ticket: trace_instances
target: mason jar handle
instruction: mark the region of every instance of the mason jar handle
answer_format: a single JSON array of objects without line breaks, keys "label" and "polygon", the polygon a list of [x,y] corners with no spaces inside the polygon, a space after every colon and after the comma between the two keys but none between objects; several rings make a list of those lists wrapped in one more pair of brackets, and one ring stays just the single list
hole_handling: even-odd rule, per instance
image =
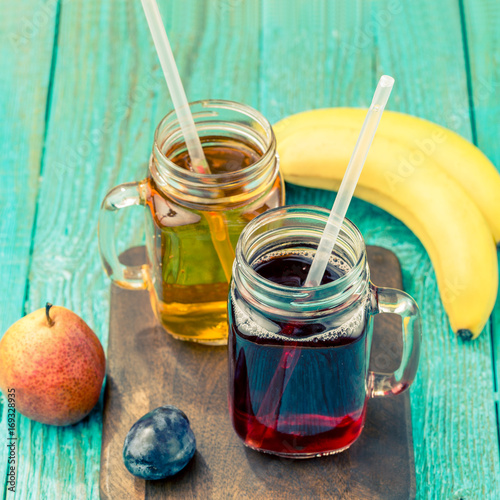
[{"label": "mason jar handle", "polygon": [[146,180],[136,182],[132,182],[121,184],[111,189],[105,197],[102,203],[99,216],[98,229],[99,248],[104,270],[114,283],[124,288],[131,289],[146,289],[146,284],[142,270],[144,266],[126,266],[119,261],[116,248],[115,234],[116,212],[123,208],[138,205],[146,205],[146,199],[145,195],[148,184]]},{"label": "mason jar handle", "polygon": [[383,313],[391,313],[400,315],[402,319],[402,332],[403,348],[401,364],[397,370],[391,374],[370,371],[368,381],[368,396],[377,397],[400,393],[407,389],[412,383],[416,373],[418,365],[421,339],[421,319],[418,307],[414,299],[406,293],[397,289],[377,287],[372,284],[371,289],[375,302],[374,314]]}]

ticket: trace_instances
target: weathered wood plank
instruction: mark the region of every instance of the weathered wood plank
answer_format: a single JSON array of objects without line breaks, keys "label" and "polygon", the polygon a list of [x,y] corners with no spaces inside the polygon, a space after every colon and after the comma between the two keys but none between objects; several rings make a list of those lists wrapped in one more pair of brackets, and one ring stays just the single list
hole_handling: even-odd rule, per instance
[{"label": "weathered wood plank", "polygon": [[[97,249],[97,219],[100,202],[109,188],[120,182],[137,179],[143,176],[151,147],[154,129],[162,116],[171,109],[171,103],[139,2],[108,0],[97,2],[68,2],[62,3],[58,57],[54,83],[50,125],[47,133],[45,179],[41,189],[32,263],[28,309],[35,309],[49,300],[72,309],[85,319],[106,345],[107,339],[109,283],[102,270]],[[251,103],[256,102],[258,94],[258,34],[259,11],[252,8],[257,4],[224,2],[207,4],[201,0],[186,2],[159,2],[186,87],[189,99],[212,97],[231,98]],[[99,498],[99,460],[101,433],[101,406],[81,423],[69,428],[57,429],[20,419],[21,451],[26,458],[18,482],[21,498]],[[141,240],[141,231],[133,229],[133,217],[128,212],[122,219],[119,239],[122,247]],[[141,222],[142,210],[136,209]]]},{"label": "weathered wood plank", "polygon": [[351,2],[330,2],[323,0],[315,2],[296,2],[292,9],[287,1],[279,0],[263,3],[262,77],[261,109],[273,123],[288,115],[309,109],[334,106],[368,106],[376,80],[372,70],[373,33],[365,32],[363,28],[370,19],[368,4],[359,0]]},{"label": "weathered wood plank", "polygon": [[[429,1],[414,6],[401,2],[296,2],[264,2],[260,13],[257,1],[234,0],[174,2],[159,1],[190,100],[207,97],[231,98],[254,105],[273,121],[307,108],[335,105],[367,105],[379,71],[393,72],[399,80],[389,107],[432,119],[471,137],[458,3],[445,1],[438,9]],[[48,297],[77,311],[92,325],[105,344],[107,336],[108,284],[100,271],[95,232],[98,206],[106,190],[116,183],[142,176],[154,128],[170,103],[139,3],[62,1],[62,23],[34,253],[28,310],[38,308]],[[473,344],[459,345],[451,335],[439,300],[432,267],[419,242],[402,224],[370,205],[355,200],[349,212],[369,242],[394,249],[403,264],[405,285],[423,306],[426,332],[421,370],[412,394],[419,497],[498,497],[498,461],[492,406],[490,349],[486,334]],[[55,5],[55,0],[32,2],[25,0],[2,8],[0,57],[3,116],[21,117],[2,128],[2,186],[18,198],[7,203],[2,189],[1,204],[10,210],[0,218],[0,239],[1,271],[8,277],[0,324],[5,327],[21,315],[42,140],[37,123],[43,123],[55,16],[41,10]],[[86,421],[69,429],[54,429],[19,418],[21,441],[19,498],[97,498],[100,437],[99,408]],[[497,164],[498,86],[498,9],[491,0],[478,6],[465,2],[478,143]],[[288,203],[307,202],[330,207],[332,193],[288,187]],[[30,44],[11,51],[12,26],[20,25]],[[137,239],[130,230],[120,237],[122,246]],[[4,460],[0,454],[0,477],[5,478]],[[259,18],[264,18],[263,32],[259,28]],[[122,227],[131,227],[127,216]],[[498,304],[494,329],[500,316]],[[39,72],[46,61],[46,73]]]},{"label": "weathered wood plank", "polygon": [[[491,360],[491,343],[487,327],[478,341],[464,344],[453,337],[442,309],[436,287],[434,273],[428,263],[415,256],[408,259],[406,266],[411,273],[411,284],[407,289],[412,290],[422,307],[427,334],[424,344],[420,373],[412,393],[416,462],[420,496],[497,498],[500,494],[500,466],[498,458],[496,419],[493,388],[493,368]],[[464,42],[459,4],[456,0],[441,1],[438,9],[433,2],[403,3],[400,15],[394,17],[388,26],[378,25],[376,33],[377,43],[376,69],[399,77],[393,108],[423,117],[452,129],[471,140],[475,124],[469,108],[467,62],[463,48]]]},{"label": "weathered wood plank", "polygon": [[[259,0],[213,0],[206,2],[199,0],[190,0],[181,2],[161,2],[161,9],[168,33],[189,101],[209,98],[234,100],[257,107],[260,84],[260,36],[261,14]],[[166,87],[163,92],[168,102],[168,110],[172,108]],[[158,115],[158,122],[162,115]]]},{"label": "weathered wood plank", "polygon": [[[473,112],[475,120],[475,134],[478,147],[485,153],[500,171],[500,145],[498,139],[500,116],[500,5],[495,1],[477,2],[467,0],[463,1],[463,29],[466,34],[468,43],[467,47],[470,72],[470,97],[473,107]],[[500,296],[494,312],[491,328],[492,338],[494,349],[494,357],[496,365],[496,388],[498,393],[500,385]]]},{"label": "weathered wood plank", "polygon": [[[35,216],[45,128],[45,113],[50,77],[55,21],[54,3],[25,0],[21,2],[8,2],[3,5],[0,17],[0,111],[2,118],[0,129],[0,272],[2,278],[2,286],[0,290],[0,337],[11,324],[24,314],[24,298],[29,269],[32,228]],[[6,438],[0,447],[0,498],[7,494],[7,481],[8,451]],[[0,394],[0,427],[2,435],[7,437],[6,401]],[[20,465],[18,461],[15,465],[19,472]],[[17,449],[17,459],[21,458]]]},{"label": "weathered wood plank", "polygon": [[[266,8],[264,19],[264,79],[266,91],[262,109],[275,120],[292,113],[316,107],[338,105],[368,105],[377,77],[384,73],[392,74],[397,80],[389,108],[422,116],[447,126],[470,138],[471,132],[467,94],[467,80],[458,3],[451,1],[441,2],[438,10],[431,2],[410,3],[380,1],[376,2],[351,2],[346,12],[341,6],[318,3],[298,11],[277,2]],[[359,226],[368,242],[389,248],[396,252],[403,266],[405,286],[421,305],[424,318],[424,342],[421,366],[412,394],[412,400],[418,495],[425,498],[497,497],[500,490],[492,380],[491,345],[486,331],[475,343],[465,344],[456,340],[451,332],[439,298],[433,269],[426,253],[413,234],[403,225],[380,210],[356,200],[350,208],[349,215]],[[331,193],[314,190],[305,191],[289,185],[287,203],[308,202],[330,207],[333,199]]]},{"label": "weathered wood plank", "polygon": [[[62,1],[60,27],[49,124],[45,147],[44,177],[40,190],[27,310],[37,309],[48,300],[67,307],[79,314],[91,325],[105,344],[107,335],[107,283],[103,276],[97,251],[96,236],[97,215],[100,202],[109,186],[126,178],[140,176],[148,153],[151,130],[149,123],[154,101],[150,83],[156,77],[154,60],[147,44],[147,33],[136,24],[140,14],[140,2],[126,3],[117,1],[85,2]],[[101,433],[101,406],[80,424],[65,428],[50,427],[19,418],[19,425],[21,462],[18,477],[19,498],[54,498],[63,499],[98,498],[99,460]]]}]

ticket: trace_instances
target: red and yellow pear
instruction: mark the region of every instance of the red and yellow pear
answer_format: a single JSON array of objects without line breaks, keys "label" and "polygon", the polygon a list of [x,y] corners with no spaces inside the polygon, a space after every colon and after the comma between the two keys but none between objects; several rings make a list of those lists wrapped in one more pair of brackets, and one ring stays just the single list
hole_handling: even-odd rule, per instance
[{"label": "red and yellow pear", "polygon": [[88,325],[76,314],[66,308],[47,304],[46,308],[42,308],[27,315],[12,325],[5,333],[0,342],[0,389],[4,395],[15,393],[16,410],[30,419],[47,424],[60,426],[74,424],[88,415],[98,401],[105,373],[105,355],[99,339]]}]

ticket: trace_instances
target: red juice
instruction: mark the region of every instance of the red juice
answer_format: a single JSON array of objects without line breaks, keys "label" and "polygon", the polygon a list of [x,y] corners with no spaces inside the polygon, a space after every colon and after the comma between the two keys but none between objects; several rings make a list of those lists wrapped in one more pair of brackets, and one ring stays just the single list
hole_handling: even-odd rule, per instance
[{"label": "red juice", "polygon": [[[362,307],[346,324],[336,325],[328,315],[324,321],[278,321],[274,318],[267,318],[247,306],[235,290],[232,297],[230,311],[229,358],[230,375],[229,404],[234,429],[247,446],[283,456],[314,456],[338,452],[350,446],[360,434],[364,425],[366,397],[365,386],[367,371],[367,342],[365,312]],[[253,266],[259,274],[269,280],[282,285],[299,287],[303,285],[310,267],[310,258],[296,253],[292,255],[277,255]],[[342,260],[328,266],[322,285],[331,282],[344,275],[348,267]]]}]

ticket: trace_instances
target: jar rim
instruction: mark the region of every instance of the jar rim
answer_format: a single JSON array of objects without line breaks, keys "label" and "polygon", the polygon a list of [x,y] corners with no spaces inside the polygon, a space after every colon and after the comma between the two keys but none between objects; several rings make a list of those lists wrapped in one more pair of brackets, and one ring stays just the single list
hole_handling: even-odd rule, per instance
[{"label": "jar rim", "polygon": [[[195,184],[201,183],[211,185],[230,184],[237,180],[241,177],[243,171],[247,175],[260,168],[262,164],[268,162],[271,157],[275,156],[276,142],[274,132],[270,123],[260,112],[248,105],[234,101],[218,99],[203,99],[188,103],[190,108],[198,105],[206,108],[208,113],[211,107],[232,110],[239,112],[255,120],[265,130],[267,146],[258,160],[244,169],[216,174],[206,174],[185,169],[173,162],[163,153],[159,136],[165,123],[177,114],[174,108],[162,118],[155,130],[153,144],[153,155],[160,158],[171,170],[183,178],[185,182],[191,182]],[[193,117],[202,116],[201,112],[193,113]]]},{"label": "jar rim", "polygon": [[294,214],[304,216],[314,216],[326,225],[331,210],[320,207],[309,205],[289,205],[268,210],[251,221],[243,230],[238,241],[235,252],[236,256],[235,264],[247,279],[257,284],[260,288],[278,296],[302,300],[313,297],[317,300],[335,296],[350,288],[363,273],[366,263],[366,246],[360,231],[354,223],[346,217],[343,222],[341,232],[347,230],[359,246],[357,252],[357,260],[347,272],[339,278],[326,284],[321,284],[315,287],[301,287],[282,285],[265,278],[255,271],[245,254],[244,241],[254,231],[264,224],[267,219],[270,223],[273,218],[277,221],[279,216],[289,216]]}]

